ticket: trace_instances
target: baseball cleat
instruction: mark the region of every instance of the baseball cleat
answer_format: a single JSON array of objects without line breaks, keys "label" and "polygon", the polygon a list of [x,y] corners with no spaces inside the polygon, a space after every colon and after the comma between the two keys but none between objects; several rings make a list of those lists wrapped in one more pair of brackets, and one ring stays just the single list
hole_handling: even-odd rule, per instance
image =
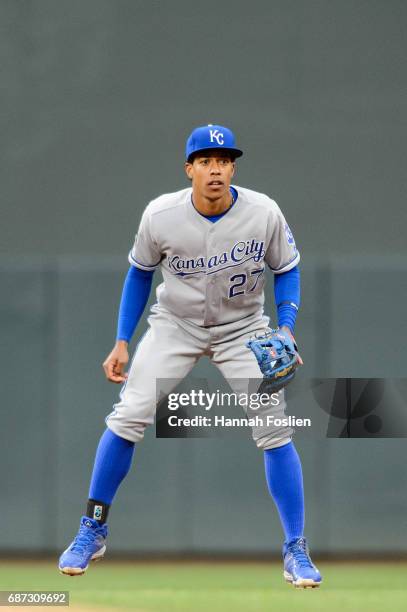
[{"label": "baseball cleat", "polygon": [[322,577],[319,571],[312,562],[309,553],[306,539],[303,537],[293,539],[289,542],[284,544],[283,548],[284,570],[283,575],[285,580],[298,588],[312,588],[319,587],[322,581]]},{"label": "baseball cleat", "polygon": [[95,520],[84,515],[81,519],[78,533],[73,541],[67,549],[61,555],[59,561],[59,569],[62,574],[73,576],[84,574],[88,567],[90,561],[96,561],[101,559],[104,555],[106,548],[105,542],[108,532],[108,528],[106,523],[102,526]]}]

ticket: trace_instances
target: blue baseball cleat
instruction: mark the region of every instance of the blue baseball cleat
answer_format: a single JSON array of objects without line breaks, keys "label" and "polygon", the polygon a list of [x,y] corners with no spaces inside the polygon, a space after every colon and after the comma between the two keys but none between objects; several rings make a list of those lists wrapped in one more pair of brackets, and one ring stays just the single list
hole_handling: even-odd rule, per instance
[{"label": "blue baseball cleat", "polygon": [[283,548],[284,570],[283,574],[286,581],[299,588],[312,588],[319,587],[322,581],[322,577],[315,565],[311,561],[306,540],[303,536],[284,544]]},{"label": "blue baseball cleat", "polygon": [[73,541],[70,545],[62,554],[59,561],[59,569],[62,574],[74,576],[83,574],[86,570],[91,560],[98,560],[103,557],[106,549],[105,540],[108,533],[108,528],[106,523],[102,526],[95,520],[84,515],[81,519],[78,533]]}]

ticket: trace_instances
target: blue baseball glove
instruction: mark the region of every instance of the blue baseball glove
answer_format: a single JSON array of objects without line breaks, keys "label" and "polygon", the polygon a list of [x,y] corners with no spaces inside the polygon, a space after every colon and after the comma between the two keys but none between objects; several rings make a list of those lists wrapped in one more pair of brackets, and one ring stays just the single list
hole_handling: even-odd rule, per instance
[{"label": "blue baseball glove", "polygon": [[294,377],[296,373],[296,369],[302,362],[301,358],[298,353],[297,346],[293,337],[286,328],[271,330],[263,336],[254,338],[247,342],[246,346],[252,350],[257,360],[268,390],[272,392],[276,392],[288,384]]}]

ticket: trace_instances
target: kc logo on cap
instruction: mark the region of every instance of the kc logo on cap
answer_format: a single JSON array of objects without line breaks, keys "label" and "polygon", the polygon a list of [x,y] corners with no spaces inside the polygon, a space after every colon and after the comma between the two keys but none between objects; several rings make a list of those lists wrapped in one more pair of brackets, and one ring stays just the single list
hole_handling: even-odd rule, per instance
[{"label": "kc logo on cap", "polygon": [[218,129],[212,130],[214,129],[210,129],[210,139],[213,143],[215,138],[216,140],[219,145],[223,145],[224,144],[223,133],[220,133]]},{"label": "kc logo on cap", "polygon": [[193,130],[186,143],[186,160],[191,162],[191,156],[200,151],[215,149],[221,149],[226,150],[233,155],[234,158],[240,157],[243,153],[240,149],[235,147],[235,138],[233,132],[229,128],[219,125],[208,124],[208,125],[199,127]]}]

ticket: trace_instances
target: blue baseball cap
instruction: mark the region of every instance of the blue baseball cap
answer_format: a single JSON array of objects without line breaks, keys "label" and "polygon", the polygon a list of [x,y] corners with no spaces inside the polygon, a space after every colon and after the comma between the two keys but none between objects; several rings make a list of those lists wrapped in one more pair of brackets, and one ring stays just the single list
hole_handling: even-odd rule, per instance
[{"label": "blue baseball cap", "polygon": [[239,149],[235,147],[235,137],[231,130],[223,126],[208,124],[208,125],[199,127],[193,130],[186,143],[186,160],[188,161],[192,155],[198,152],[213,149],[220,149],[232,153],[235,158],[242,156],[243,152]]}]

